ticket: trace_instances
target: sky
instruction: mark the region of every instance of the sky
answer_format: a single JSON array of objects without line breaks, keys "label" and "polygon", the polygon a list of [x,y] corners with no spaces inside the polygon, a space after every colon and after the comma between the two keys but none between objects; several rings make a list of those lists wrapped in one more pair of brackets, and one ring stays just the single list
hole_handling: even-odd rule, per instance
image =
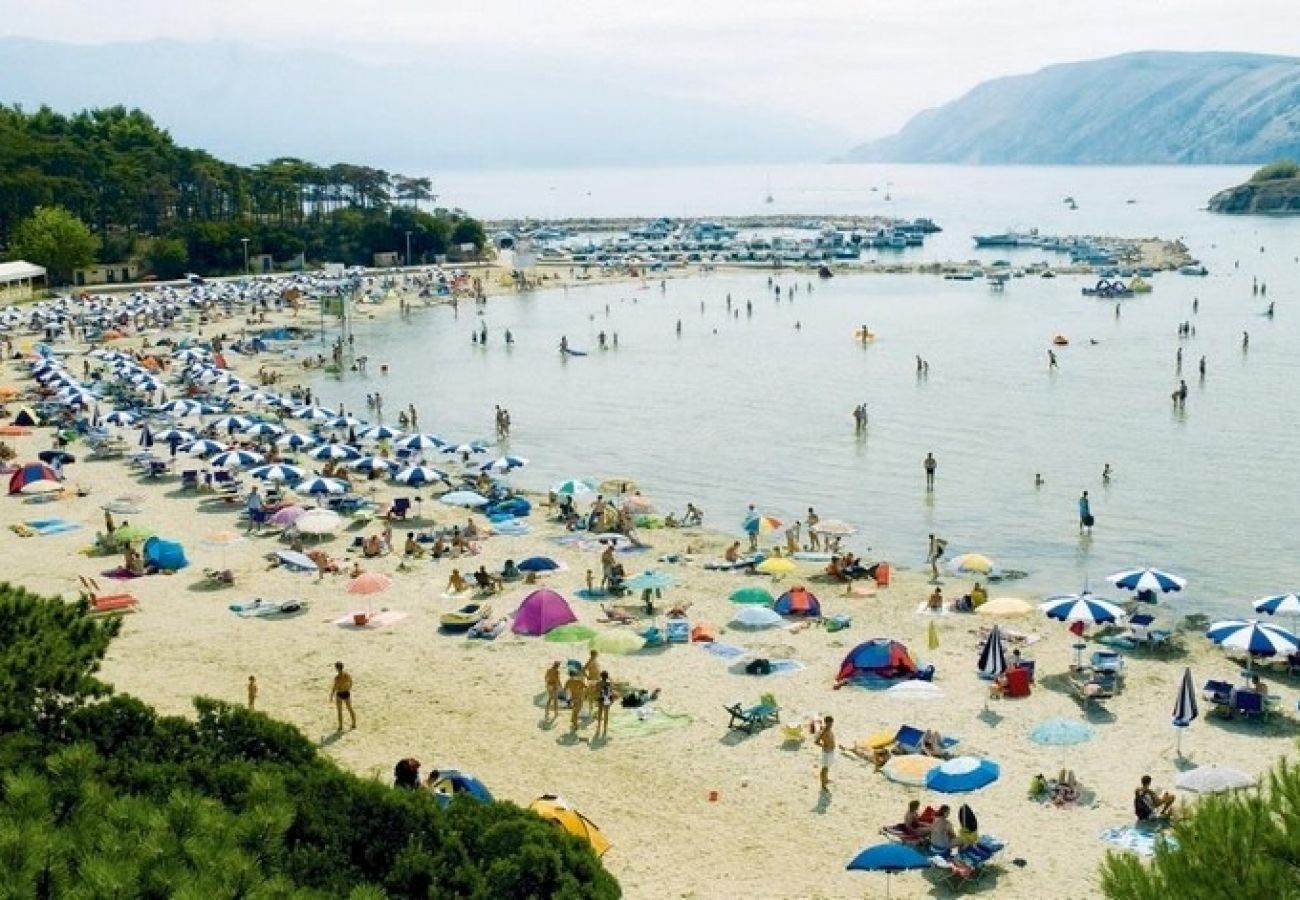
[{"label": "sky", "polygon": [[793,113],[862,139],[893,133],[918,111],[951,100],[988,78],[1032,71],[1046,65],[1145,49],[1228,50],[1300,55],[1300,10],[1292,0],[1094,0],[1070,5],[1057,0],[629,0],[369,0],[0,0],[0,35],[80,43],[132,42],[157,38],[236,41],[283,48],[310,47],[333,50],[371,61],[422,56],[444,50],[476,56],[486,68],[503,59],[533,61],[541,70],[577,63],[610,71],[666,94]]}]

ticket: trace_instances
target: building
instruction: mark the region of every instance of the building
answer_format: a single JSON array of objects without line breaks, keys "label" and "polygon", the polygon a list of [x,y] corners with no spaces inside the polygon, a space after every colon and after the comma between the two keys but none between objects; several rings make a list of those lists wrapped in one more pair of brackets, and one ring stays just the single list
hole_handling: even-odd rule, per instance
[{"label": "building", "polygon": [[374,268],[389,268],[401,266],[401,260],[400,255],[396,252],[377,252],[373,254],[373,264]]},{"label": "building", "polygon": [[37,283],[48,284],[46,268],[20,260],[9,262],[0,262],[0,302],[9,303],[30,298],[36,289]]},{"label": "building", "polygon": [[128,283],[137,281],[141,273],[141,264],[137,261],[132,260],[123,262],[108,264],[102,264],[76,269],[74,273],[74,284],[78,286],[88,286],[105,284]]}]

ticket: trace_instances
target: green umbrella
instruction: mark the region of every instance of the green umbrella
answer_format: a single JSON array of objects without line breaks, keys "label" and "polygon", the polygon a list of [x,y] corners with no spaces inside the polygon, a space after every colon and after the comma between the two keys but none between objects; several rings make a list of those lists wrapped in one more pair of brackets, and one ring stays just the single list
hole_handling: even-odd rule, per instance
[{"label": "green umbrella", "polygon": [[596,632],[588,627],[575,624],[567,624],[548,631],[544,639],[549,642],[567,643],[586,642],[595,636]]},{"label": "green umbrella", "polygon": [[145,526],[133,524],[126,524],[115,529],[112,535],[114,540],[119,543],[132,543],[146,540],[154,535],[155,531]]},{"label": "green umbrella", "polygon": [[614,630],[600,633],[591,639],[590,644],[591,649],[607,653],[624,655],[635,653],[645,646],[645,639],[628,630]]},{"label": "green umbrella", "polygon": [[744,587],[731,594],[729,598],[731,602],[741,604],[770,605],[774,603],[775,599],[771,593],[762,587]]}]

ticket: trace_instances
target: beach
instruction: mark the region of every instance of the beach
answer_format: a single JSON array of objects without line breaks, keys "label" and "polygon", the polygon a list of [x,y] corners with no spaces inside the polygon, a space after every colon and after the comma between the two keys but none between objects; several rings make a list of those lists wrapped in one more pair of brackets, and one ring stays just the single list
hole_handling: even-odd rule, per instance
[{"label": "beach", "polygon": [[[241,703],[249,674],[259,682],[258,710],[298,727],[347,769],[388,782],[395,761],[413,755],[428,768],[455,767],[475,774],[500,798],[524,805],[546,792],[564,796],[600,827],[613,845],[603,860],[629,897],[852,897],[884,895],[884,875],[844,871],[860,848],[880,841],[879,829],[900,820],[908,800],[972,805],[984,832],[1005,840],[994,881],[999,897],[1097,897],[1096,867],[1109,846],[1101,832],[1133,823],[1132,792],[1143,773],[1168,790],[1179,770],[1215,763],[1259,774],[1294,747],[1296,688],[1270,668],[1264,677],[1284,714],[1262,723],[1207,721],[1207,709],[1180,738],[1169,720],[1185,666],[1196,679],[1235,678],[1239,666],[1196,632],[1180,635],[1185,652],[1165,656],[1127,653],[1123,691],[1103,704],[1081,705],[1062,679],[1075,659],[1075,635],[1036,612],[998,622],[1025,637],[1020,652],[1035,662],[1036,684],[1029,698],[989,699],[989,683],[977,672],[982,615],[919,612],[934,586],[912,559],[893,560],[889,586],[860,585],[862,597],[816,579],[823,563],[801,562],[785,578],[705,569],[741,532],[744,509],[706,509],[705,528],[643,530],[647,549],[617,555],[631,575],[651,568],[678,577],[661,605],[687,605],[690,622],[716,625],[718,642],[743,648],[747,655],[727,659],[691,642],[601,659],[615,681],[661,692],[649,717],[615,706],[608,741],[592,741],[590,723],[569,734],[567,712],[549,724],[542,715],[543,673],[552,660],[586,659],[587,647],[505,633],[491,642],[439,633],[438,617],[467,601],[444,596],[451,568],[499,570],[506,560],[548,555],[564,566],[538,583],[565,595],[579,622],[599,631],[635,627],[605,623],[601,603],[577,597],[587,569],[600,570],[600,545],[579,545],[536,504],[527,535],[486,537],[475,557],[400,565],[400,554],[361,562],[365,570],[392,575],[391,588],[362,598],[345,592],[346,575],[315,576],[268,567],[264,555],[286,547],[270,534],[217,546],[214,534],[235,528],[239,506],[181,490],[178,479],[144,480],[121,460],[78,461],[66,473],[87,495],[37,505],[12,496],[1,512],[9,580],[40,593],[73,597],[83,574],[140,599],[104,665],[104,680],[168,713],[188,714],[196,694]],[[837,752],[829,794],[817,790],[818,757],[806,725],[830,714],[844,747],[908,724],[957,737],[958,753],[994,759],[1002,769],[998,781],[973,793],[948,795],[893,783],[848,751]],[[101,577],[119,558],[82,555],[103,520],[102,504],[127,493],[140,498],[130,519],[184,545],[192,563],[184,570],[113,583]],[[920,701],[851,685],[832,689],[842,660],[856,644],[874,638],[900,640],[920,663],[934,665],[938,698]],[[761,586],[777,594],[804,584],[820,597],[823,615],[847,614],[853,622],[840,632],[794,620],[761,632],[728,627],[738,607],[727,598],[740,587]],[[805,739],[796,746],[775,726],[748,737],[728,728],[727,705],[751,706],[770,691],[786,724],[802,725]],[[394,496],[423,496],[421,527],[487,520],[431,499],[429,491],[372,481],[380,509]],[[1027,799],[1030,780],[1065,768],[1076,772],[1087,801],[1059,808]],[[343,661],[355,680],[356,731],[336,732],[329,687],[335,661]],[[1073,746],[1043,746],[1028,739],[1033,727],[1055,719],[1086,723],[1091,739]],[[258,598],[307,601],[305,613],[278,619],[237,617],[228,606]],[[8,526],[56,514],[81,528],[48,536],[21,537]],[[382,527],[378,520],[319,541],[320,548],[352,564],[351,538]],[[934,884],[918,872],[892,877],[893,897],[933,896]],[[22,463],[50,445],[49,431],[38,428],[34,435],[6,438]],[[515,583],[489,599],[497,616],[512,612],[531,588]],[[745,660],[793,659],[792,670],[761,677],[743,674]],[[969,589],[976,578],[944,571],[942,588],[949,601]],[[338,625],[355,611],[387,611],[383,627]],[[231,569],[235,585],[210,589],[201,582],[204,567]],[[396,378],[384,386],[390,411],[415,401]],[[229,354],[231,367],[251,380],[265,359]],[[31,389],[26,363],[8,362],[4,382]],[[991,595],[1043,599],[1010,583],[991,585]],[[284,363],[272,367],[292,382],[302,367]],[[674,494],[673,486],[646,483],[646,495]],[[579,472],[596,479],[639,472]],[[83,357],[73,354],[67,368],[80,373]],[[766,549],[781,541],[778,533],[760,538]],[[372,311],[389,316],[396,304],[388,301]],[[845,547],[861,551],[863,540],[848,536]],[[932,625],[939,646],[927,646]]]}]

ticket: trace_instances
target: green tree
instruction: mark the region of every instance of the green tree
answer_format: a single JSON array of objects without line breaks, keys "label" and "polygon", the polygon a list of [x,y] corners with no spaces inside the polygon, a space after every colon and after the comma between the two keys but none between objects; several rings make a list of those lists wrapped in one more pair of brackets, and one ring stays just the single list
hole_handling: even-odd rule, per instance
[{"label": "green tree", "polygon": [[92,263],[101,242],[83,222],[65,208],[57,206],[40,206],[15,227],[10,242],[10,253],[13,258],[22,259],[44,266],[48,270],[51,283],[70,284],[75,269]]},{"label": "green tree", "polygon": [[184,240],[174,237],[161,237],[153,240],[146,257],[150,272],[161,279],[167,280],[179,278],[187,271],[189,261],[188,248]]},{"label": "green tree", "polygon": [[465,217],[460,219],[456,222],[450,237],[451,244],[458,246],[464,244],[473,244],[476,251],[481,251],[487,242],[486,234],[481,223],[472,218]]},{"label": "green tree", "polygon": [[1154,859],[1147,865],[1130,854],[1109,853],[1101,868],[1101,884],[1104,894],[1113,900],[1166,900],[1173,897],[1194,900],[1226,897],[1283,899],[1300,897],[1300,770],[1282,762],[1260,790],[1213,795],[1199,801],[1178,819],[1172,833],[1176,846],[1158,845]]},{"label": "green tree", "polygon": [[1255,183],[1277,180],[1286,180],[1300,176],[1300,164],[1293,160],[1287,159],[1281,159],[1268,164],[1260,168],[1251,176],[1250,181]]}]

